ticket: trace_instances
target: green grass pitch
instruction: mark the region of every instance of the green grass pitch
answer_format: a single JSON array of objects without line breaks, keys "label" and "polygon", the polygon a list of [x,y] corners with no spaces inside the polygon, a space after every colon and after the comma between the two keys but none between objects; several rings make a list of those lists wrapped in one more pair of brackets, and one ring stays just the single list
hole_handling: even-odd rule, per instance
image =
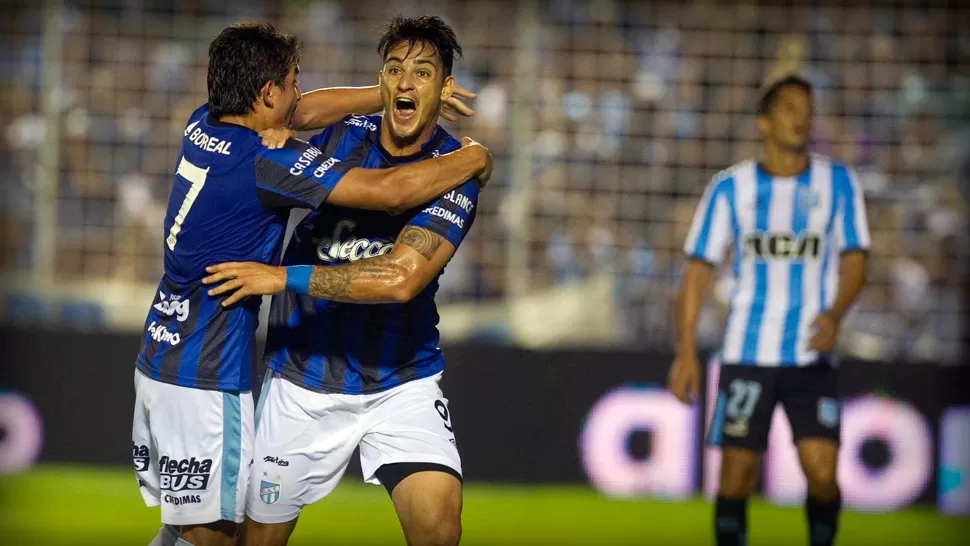
[{"label": "green grass pitch", "polygon": [[[612,500],[582,486],[518,486],[469,484],[465,491],[463,546],[531,545],[711,545],[711,505],[702,500],[668,502],[653,500]],[[113,544],[146,546],[159,526],[159,510],[144,507],[131,472],[127,469],[44,466],[19,476],[0,478],[0,544],[7,546]],[[290,544],[347,546],[400,545],[405,544],[391,504],[383,489],[348,478],[330,497],[304,511]],[[970,543],[970,520],[943,517],[926,507],[890,514],[845,513],[837,542],[843,545],[949,545]],[[806,527],[801,509],[775,507],[757,500],[750,505],[750,545],[806,544]]]}]

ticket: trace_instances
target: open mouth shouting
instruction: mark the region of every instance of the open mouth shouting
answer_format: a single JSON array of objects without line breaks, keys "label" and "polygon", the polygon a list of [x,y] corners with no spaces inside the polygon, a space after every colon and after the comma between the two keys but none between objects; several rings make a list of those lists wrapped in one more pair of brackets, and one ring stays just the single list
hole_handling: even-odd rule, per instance
[{"label": "open mouth shouting", "polygon": [[399,97],[395,99],[393,113],[396,119],[403,121],[407,121],[413,118],[416,113],[416,103],[413,98],[403,97]]}]

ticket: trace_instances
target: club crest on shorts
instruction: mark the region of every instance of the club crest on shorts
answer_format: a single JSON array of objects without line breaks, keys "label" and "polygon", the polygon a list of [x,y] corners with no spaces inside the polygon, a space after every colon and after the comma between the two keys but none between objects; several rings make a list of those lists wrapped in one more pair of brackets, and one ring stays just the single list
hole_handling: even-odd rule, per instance
[{"label": "club crest on shorts", "polygon": [[279,483],[269,482],[261,479],[260,492],[260,499],[267,504],[272,504],[278,501],[280,497],[280,490],[281,486]]},{"label": "club crest on shorts", "polygon": [[830,428],[835,426],[839,423],[840,417],[840,404],[838,400],[826,397],[818,399],[818,420],[822,425]]}]

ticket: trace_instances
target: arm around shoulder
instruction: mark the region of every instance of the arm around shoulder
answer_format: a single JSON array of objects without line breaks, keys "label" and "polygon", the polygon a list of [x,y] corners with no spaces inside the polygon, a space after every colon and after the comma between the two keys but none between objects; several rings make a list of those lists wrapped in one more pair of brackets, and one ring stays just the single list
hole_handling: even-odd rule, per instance
[{"label": "arm around shoulder", "polygon": [[348,170],[330,194],[328,202],[336,205],[398,213],[421,205],[477,176],[490,167],[491,161],[487,149],[476,143],[439,157],[387,169],[371,169],[355,168]]}]

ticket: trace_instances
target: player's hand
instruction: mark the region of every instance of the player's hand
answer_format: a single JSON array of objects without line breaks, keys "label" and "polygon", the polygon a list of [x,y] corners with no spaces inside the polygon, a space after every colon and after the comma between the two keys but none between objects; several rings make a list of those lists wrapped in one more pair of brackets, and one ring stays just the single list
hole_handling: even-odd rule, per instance
[{"label": "player's hand", "polygon": [[286,268],[270,266],[264,264],[252,262],[230,262],[207,267],[206,271],[211,274],[201,281],[207,285],[221,283],[207,292],[211,297],[234,292],[222,302],[222,306],[227,307],[249,296],[258,295],[270,295],[284,292],[286,284]]},{"label": "player's hand", "polygon": [[695,355],[678,355],[673,364],[668,376],[668,386],[672,393],[683,403],[689,404],[699,399],[700,391],[700,365],[698,360]]},{"label": "player's hand", "polygon": [[809,350],[819,352],[828,352],[832,350],[836,344],[840,319],[831,313],[827,312],[817,316],[811,325],[815,332],[809,340],[808,347]]},{"label": "player's hand", "polygon": [[258,132],[259,136],[262,137],[262,145],[270,149],[278,149],[283,148],[287,140],[296,137],[297,133],[291,129],[287,128],[271,128]]},{"label": "player's hand", "polygon": [[464,148],[474,146],[480,147],[484,152],[486,160],[483,168],[476,175],[480,182],[483,189],[488,183],[492,174],[492,170],[493,166],[491,154],[486,147],[474,140],[468,137],[463,137],[461,140],[461,147]]},{"label": "player's hand", "polygon": [[452,96],[445,100],[442,110],[441,116],[452,122],[457,121],[459,116],[466,117],[473,117],[475,112],[460,99],[463,98],[473,100],[478,96],[476,94],[457,85],[454,86]]}]

